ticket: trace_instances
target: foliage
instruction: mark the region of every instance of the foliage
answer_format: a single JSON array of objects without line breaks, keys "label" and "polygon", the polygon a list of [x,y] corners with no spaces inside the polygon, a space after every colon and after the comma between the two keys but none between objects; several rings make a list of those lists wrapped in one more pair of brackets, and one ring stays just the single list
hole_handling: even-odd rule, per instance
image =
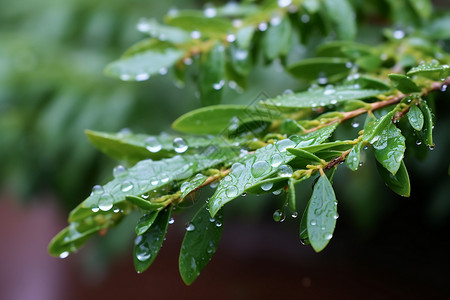
[{"label": "foliage", "polygon": [[[232,3],[217,8],[209,6],[204,11],[184,10],[169,11],[164,25],[154,20],[143,20],[138,26],[139,30],[148,34],[149,38],[134,45],[120,58],[106,66],[106,73],[124,80],[144,81],[157,74],[166,74],[170,68],[176,81],[183,83],[188,73],[195,78],[203,106],[176,119],[172,127],[182,135],[145,135],[121,132],[116,134],[88,131],[88,137],[97,148],[128,166],[119,165],[114,170],[114,179],[103,186],[95,185],[91,195],[70,213],[70,225],[52,240],[48,251],[53,255],[63,257],[76,250],[92,235],[113,226],[133,210],[140,210],[143,214],[136,227],[134,262],[137,272],[143,272],[149,267],[157,255],[172,215],[184,210],[187,199],[205,186],[217,186],[213,195],[200,208],[187,226],[179,261],[180,273],[185,283],[191,285],[216,251],[222,232],[224,216],[223,206],[248,194],[286,194],[286,200],[273,216],[275,221],[282,222],[288,214],[297,217],[295,185],[310,179],[314,189],[299,223],[299,238],[318,252],[322,251],[332,238],[338,216],[337,209],[338,202],[332,185],[334,172],[343,162],[352,171],[358,171],[362,151],[369,148],[377,162],[378,171],[388,187],[397,194],[407,197],[411,192],[408,172],[404,161],[406,149],[416,144],[416,140],[434,150],[433,129],[433,94],[445,89],[450,82],[450,54],[439,46],[438,39],[450,39],[449,35],[439,29],[449,18],[431,18],[431,4],[427,1],[391,1],[369,3],[382,12],[386,4],[398,26],[408,26],[408,31],[383,29],[384,42],[373,45],[355,41],[358,24],[367,22],[366,7],[350,1],[300,1],[280,0],[276,1]],[[276,97],[262,100],[248,106],[219,104],[226,84],[233,89],[246,88],[249,73],[259,62],[270,63],[280,61],[287,72],[309,86],[297,93],[290,91]],[[342,139],[336,137],[340,126],[362,115],[367,115],[362,129]],[[316,49],[316,57],[298,57],[297,50],[310,46]],[[329,35],[336,35],[337,40],[330,40]]]}]

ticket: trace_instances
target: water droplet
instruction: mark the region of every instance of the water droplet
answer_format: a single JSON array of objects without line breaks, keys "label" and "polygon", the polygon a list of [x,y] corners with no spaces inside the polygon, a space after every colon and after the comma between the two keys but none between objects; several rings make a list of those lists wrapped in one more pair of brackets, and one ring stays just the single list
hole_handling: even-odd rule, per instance
[{"label": "water droplet", "polygon": [[227,41],[231,43],[235,41],[236,40],[236,36],[233,34],[228,34],[226,38]]},{"label": "water droplet", "polygon": [[171,218],[170,219],[168,223],[170,224],[174,224],[175,221],[173,217]]},{"label": "water droplet", "polygon": [[166,75],[168,73],[168,69],[166,68],[162,68],[159,70],[159,74],[162,75]]},{"label": "water droplet", "polygon": [[238,194],[238,188],[235,186],[229,186],[226,191],[226,193],[227,197],[228,197],[232,198],[237,196]]},{"label": "water droplet", "polygon": [[421,145],[423,143],[419,140],[417,140],[416,143],[416,145]]},{"label": "water droplet", "polygon": [[282,7],[286,7],[289,6],[292,2],[292,0],[278,0],[277,2],[278,6],[284,8]]},{"label": "water droplet", "polygon": [[275,16],[271,18],[270,23],[271,26],[277,26],[281,23],[282,19],[280,16]]},{"label": "water droplet", "polygon": [[213,181],[210,185],[211,188],[215,189],[218,185],[219,181]]},{"label": "water droplet", "polygon": [[132,182],[128,181],[124,181],[121,185],[121,191],[123,192],[127,192],[133,189],[133,187],[134,187]]},{"label": "water droplet", "polygon": [[215,218],[211,217],[210,216],[209,220],[211,223],[215,222]]},{"label": "water droplet", "polygon": [[278,169],[278,176],[283,177],[291,177],[293,174],[293,168],[288,165],[281,165]]},{"label": "water droplet", "polygon": [[272,167],[277,167],[283,163],[284,161],[281,155],[279,154],[274,154],[271,159],[271,163]]},{"label": "water droplet", "polygon": [[280,195],[282,191],[282,189],[278,189],[280,190],[276,190],[271,193],[274,195]]},{"label": "water droplet", "polygon": [[267,23],[263,22],[262,22],[258,25],[258,29],[261,31],[266,31],[268,27]]},{"label": "water droplet", "polygon": [[191,183],[189,182],[183,182],[180,188],[180,192],[183,193],[187,190],[186,189],[190,187],[191,185]]},{"label": "water droplet", "polygon": [[219,82],[213,84],[213,88],[216,90],[218,90],[223,89],[221,88],[225,85],[225,81],[224,80],[220,80]]},{"label": "water droplet", "polygon": [[283,222],[285,219],[285,214],[283,210],[279,209],[278,209],[273,213],[273,217],[274,221],[279,222]]},{"label": "water droplet", "polygon": [[204,15],[209,18],[215,17],[217,14],[217,10],[213,7],[206,7],[204,11]]},{"label": "water droplet", "polygon": [[316,226],[317,224],[316,220],[311,220],[310,223],[311,226]]},{"label": "water droplet", "polygon": [[111,197],[111,196],[105,194],[99,198],[98,205],[99,209],[103,211],[109,211],[113,206],[113,200]]},{"label": "water droplet", "polygon": [[120,212],[120,209],[118,207],[114,207],[113,210],[114,213],[116,213]]},{"label": "water droplet", "polygon": [[67,251],[63,251],[65,252],[60,253],[59,258],[64,259],[68,257],[70,253]]},{"label": "water droplet", "polygon": [[97,211],[98,213],[99,209],[98,207],[95,207],[91,208],[92,212],[96,213]]},{"label": "water droplet", "polygon": [[197,39],[201,38],[201,32],[197,31],[192,31],[190,34],[190,35],[193,39]]},{"label": "water droplet", "polygon": [[209,245],[207,248],[207,253],[211,254],[215,252],[216,248],[215,250],[214,243],[211,241],[210,240]]},{"label": "water droplet", "polygon": [[333,235],[330,233],[326,233],[323,235],[324,239],[329,240],[331,239]]},{"label": "water droplet", "polygon": [[298,216],[298,212],[293,212],[291,216],[293,217],[291,218],[297,218]]},{"label": "water droplet", "polygon": [[331,95],[335,93],[336,91],[335,89],[331,88],[326,88],[323,94],[326,95]]},{"label": "water droplet", "polygon": [[194,61],[190,58],[188,57],[183,60],[183,61],[185,65],[191,65],[193,62]]},{"label": "water droplet", "polygon": [[135,78],[136,81],[144,81],[149,79],[150,77],[151,76],[147,73],[141,73],[135,76]]},{"label": "water droplet", "polygon": [[433,151],[435,148],[435,146],[433,145],[429,145],[429,150]]},{"label": "water droplet", "polygon": [[361,125],[357,122],[352,122],[351,125],[353,128],[357,128]]},{"label": "water droplet", "polygon": [[444,84],[443,86],[442,84],[441,91],[444,92],[446,91],[448,86]]},{"label": "water droplet", "polygon": [[103,189],[100,185],[97,185],[93,186],[92,190],[91,195],[99,195],[103,193]]},{"label": "water droplet", "polygon": [[186,231],[187,231],[191,232],[195,230],[195,226],[194,225],[190,223],[191,224],[189,224],[185,227]]},{"label": "water droplet", "polygon": [[121,80],[125,81],[129,81],[131,78],[131,76],[127,74],[121,74],[120,77]]},{"label": "water droplet", "polygon": [[155,153],[161,150],[162,149],[162,145],[160,143],[157,139],[156,137],[151,136],[145,140],[145,145],[147,150],[153,153]]},{"label": "water droplet", "polygon": [[215,224],[216,227],[221,227],[222,225],[223,224],[219,221],[216,221]]},{"label": "water droplet", "polygon": [[296,143],[289,139],[283,139],[285,140],[281,140],[276,143],[276,146],[280,152],[285,152],[286,150],[286,148],[291,148],[295,146],[296,144]]},{"label": "water droplet", "polygon": [[323,74],[319,74],[317,81],[319,84],[324,85],[328,83],[328,78]]},{"label": "water droplet", "polygon": [[267,182],[269,183],[265,183],[261,185],[261,189],[265,191],[269,191],[273,186],[273,183],[271,182]]},{"label": "water droplet", "polygon": [[269,173],[271,170],[272,169],[268,162],[264,161],[258,161],[254,163],[251,168],[251,173],[254,178],[258,178],[263,176]]},{"label": "water droplet", "polygon": [[149,32],[151,28],[151,27],[149,22],[145,19],[140,19],[136,27],[139,32],[144,32],[142,33]]},{"label": "water droplet", "polygon": [[301,17],[301,21],[304,23],[308,23],[310,20],[310,16],[306,14],[303,14]]},{"label": "water droplet", "polygon": [[167,183],[170,179],[168,175],[166,174],[162,174],[161,177],[161,183]]},{"label": "water droplet", "polygon": [[335,220],[339,218],[339,215],[336,211],[333,215],[333,217]]},{"label": "water droplet", "polygon": [[393,33],[393,37],[396,39],[401,39],[405,37],[405,32],[401,30],[395,30]]},{"label": "water droplet", "polygon": [[173,145],[175,152],[180,153],[184,153],[188,148],[188,146],[184,139],[180,137],[178,137],[173,140]]},{"label": "water droplet", "polygon": [[121,165],[116,166],[113,170],[113,175],[115,178],[123,176],[127,174],[128,172],[126,168]]},{"label": "water droplet", "polygon": [[142,243],[144,244],[139,245],[136,250],[136,258],[140,261],[146,261],[151,258],[152,255],[147,243]]}]

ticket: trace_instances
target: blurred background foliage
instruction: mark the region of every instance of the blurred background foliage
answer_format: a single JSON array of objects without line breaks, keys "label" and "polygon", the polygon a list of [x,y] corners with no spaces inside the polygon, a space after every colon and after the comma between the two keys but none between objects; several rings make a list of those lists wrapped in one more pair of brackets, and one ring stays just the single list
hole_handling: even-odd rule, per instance
[{"label": "blurred background foliage", "polygon": [[[173,120],[189,110],[201,106],[194,87],[189,80],[184,87],[177,87],[173,82],[171,73],[141,83],[120,81],[103,76],[103,68],[110,62],[116,59],[131,45],[145,37],[135,29],[139,19],[152,17],[161,20],[170,8],[203,8],[206,1],[101,0],[97,1],[79,0],[58,1],[54,0],[15,1],[3,0],[0,16],[0,156],[2,163],[0,170],[1,188],[16,195],[25,202],[34,200],[38,194],[46,193],[55,194],[66,211],[71,209],[88,195],[92,186],[112,177],[111,170],[114,162],[97,151],[88,142],[83,130],[118,131],[126,127],[135,132],[155,134],[168,129]],[[340,170],[335,184],[342,211],[336,241],[340,239],[369,239],[374,236],[384,235],[389,226],[394,226],[399,222],[408,223],[419,239],[429,228],[436,228],[437,235],[449,227],[449,215],[450,209],[448,176],[450,140],[449,91],[434,94],[436,121],[435,132],[436,150],[426,156],[420,153],[428,149],[408,149],[409,154],[420,158],[406,161],[412,181],[412,199],[405,199],[393,195],[378,178],[372,161],[365,162],[365,167],[355,173]],[[381,28],[393,25],[407,32],[414,31],[412,26],[423,25],[425,34],[440,40],[440,44],[446,51],[450,51],[450,16],[447,1],[435,1],[435,16],[444,16],[435,22],[421,21],[406,0],[365,1],[352,0],[358,12],[359,31],[357,40],[375,45],[383,40]],[[239,93],[227,87],[223,103],[250,103],[261,97],[275,96],[287,89],[300,90],[305,86],[285,74],[279,61],[266,66],[261,62],[251,73],[247,90]],[[295,45],[293,51],[297,58],[312,56],[316,45],[322,41],[334,39],[329,27],[319,32],[313,32],[303,46]],[[268,208],[253,209],[260,198],[241,202],[247,206],[245,217],[271,221],[271,215],[276,206],[268,203]],[[110,248],[111,239],[106,238],[94,256],[98,258]],[[298,193],[305,205],[311,188],[300,185]],[[121,241],[122,248],[132,243]],[[345,130],[356,130],[348,124]],[[125,236],[133,231],[123,230]],[[213,1],[217,6],[224,1]]]}]

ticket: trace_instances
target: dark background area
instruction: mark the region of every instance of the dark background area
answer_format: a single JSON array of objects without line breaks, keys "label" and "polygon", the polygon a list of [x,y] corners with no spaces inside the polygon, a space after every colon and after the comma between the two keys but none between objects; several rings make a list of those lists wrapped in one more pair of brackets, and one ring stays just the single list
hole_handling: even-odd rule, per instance
[{"label": "dark background area", "polygon": [[[181,114],[200,105],[192,87],[178,89],[167,76],[140,83],[121,82],[102,75],[104,66],[121,55],[128,46],[144,37],[134,29],[141,16],[161,18],[173,5],[180,8],[203,7],[204,1],[104,1],[70,0],[62,2],[54,0],[24,1],[5,0],[0,13],[0,153],[2,164],[0,176],[0,299],[171,299],[181,297],[185,299],[261,299],[274,298],[329,299],[448,299],[450,295],[450,221],[450,182],[448,174],[450,143],[450,92],[434,93],[436,118],[435,131],[436,148],[423,159],[417,159],[414,149],[409,149],[411,157],[406,162],[411,178],[412,194],[410,198],[397,197],[385,187],[376,171],[372,156],[369,152],[359,172],[350,172],[344,165],[338,169],[334,185],[339,203],[340,216],[334,236],[328,247],[320,254],[301,244],[298,235],[299,218],[288,217],[284,223],[273,222],[272,214],[281,204],[282,199],[274,197],[241,197],[225,209],[224,231],[221,243],[211,262],[192,286],[186,287],[178,274],[178,255],[188,217],[177,215],[161,251],[153,265],[142,275],[135,274],[132,261],[132,235],[137,216],[133,216],[102,238],[96,238],[75,255],[63,260],[50,257],[46,251],[49,240],[65,226],[68,212],[87,195],[94,184],[108,180],[115,163],[90,146],[83,132],[85,128],[115,132],[125,127],[137,132],[156,134],[170,127],[171,122]],[[249,89],[242,94],[227,91],[224,103],[250,103],[262,93],[273,97],[288,88],[301,89],[300,84],[280,71],[276,64],[252,71]],[[299,212],[305,206],[311,191],[311,181],[298,186]],[[436,12],[448,11],[449,1],[434,1],[440,8]],[[343,130],[352,130],[349,123]]]}]

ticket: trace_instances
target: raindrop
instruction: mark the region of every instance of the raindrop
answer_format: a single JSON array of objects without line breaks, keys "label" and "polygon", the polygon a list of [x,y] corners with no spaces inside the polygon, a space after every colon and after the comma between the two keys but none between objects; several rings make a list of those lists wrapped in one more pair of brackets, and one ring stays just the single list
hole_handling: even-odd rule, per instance
[{"label": "raindrop", "polygon": [[270,172],[272,168],[271,167],[266,161],[258,161],[254,163],[251,168],[251,173],[254,178],[258,178]]},{"label": "raindrop", "polygon": [[63,251],[65,252],[60,253],[59,258],[64,259],[68,257],[69,256],[69,252],[67,251]]},{"label": "raindrop", "polygon": [[103,193],[103,189],[100,185],[97,185],[93,186],[92,190],[91,195],[99,195]]},{"label": "raindrop", "polygon": [[292,2],[292,0],[278,0],[277,2],[279,7],[283,7],[281,8],[289,6]]},{"label": "raindrop", "polygon": [[145,19],[140,19],[136,27],[139,32],[149,32],[151,28],[150,25],[150,23]]},{"label": "raindrop", "polygon": [[129,81],[131,78],[131,76],[127,74],[121,74],[120,77],[121,80],[125,81]]},{"label": "raindrop", "polygon": [[129,181],[124,181],[121,186],[121,191],[123,192],[127,192],[133,189],[133,184]]},{"label": "raindrop", "polygon": [[262,22],[258,25],[258,29],[261,31],[266,31],[268,27],[267,23],[263,22]]},{"label": "raindrop", "polygon": [[173,145],[175,152],[180,153],[184,153],[188,148],[188,146],[184,139],[180,137],[178,137],[173,140]]},{"label": "raindrop", "polygon": [[325,238],[323,239],[330,240],[332,238],[332,234],[330,233],[325,233],[323,237]]},{"label": "raindrop", "polygon": [[156,138],[157,137],[150,136],[152,137],[148,137],[145,141],[146,149],[151,152],[154,153],[155,153],[161,150],[162,148],[162,146]]},{"label": "raindrop", "polygon": [[185,226],[186,231],[187,231],[191,232],[195,230],[195,226],[192,224],[187,224],[186,228]]},{"label": "raindrop", "polygon": [[337,212],[333,214],[333,219],[337,220],[339,218],[339,214]]},{"label": "raindrop", "polygon": [[211,223],[215,222],[215,218],[211,217],[210,216],[209,220]]},{"label": "raindrop", "polygon": [[444,92],[446,91],[448,86],[444,84],[443,86],[442,84],[441,91]]},{"label": "raindrop", "polygon": [[328,83],[328,79],[325,75],[321,74],[319,74],[319,76],[317,80],[319,84],[324,85]]},{"label": "raindrop", "polygon": [[188,57],[183,60],[183,61],[185,65],[190,65],[194,62],[193,61],[190,57]]},{"label": "raindrop", "polygon": [[113,170],[113,175],[115,178],[123,176],[127,174],[128,172],[126,168],[121,165],[116,166]]},{"label": "raindrop", "polygon": [[291,177],[293,174],[293,169],[288,165],[281,165],[278,169],[278,176],[283,177]]},{"label": "raindrop", "polygon": [[146,243],[143,244],[138,246],[136,250],[136,258],[140,261],[146,261],[151,258],[151,254],[152,255],[150,250],[149,247],[147,247]]},{"label": "raindrop", "polygon": [[230,35],[227,35],[226,40],[231,43],[235,41],[236,40],[236,36],[232,34],[228,34]]},{"label": "raindrop", "polygon": [[271,163],[272,167],[277,167],[283,163],[284,161],[281,155],[279,154],[274,154],[271,159]]},{"label": "raindrop", "polygon": [[417,140],[416,142],[416,146],[417,144],[418,146],[422,144],[423,143],[419,140]]},{"label": "raindrop", "polygon": [[167,174],[162,174],[161,183],[167,183],[169,180],[170,179],[168,175],[167,177]]},{"label": "raindrop", "polygon": [[352,62],[346,62],[345,64],[346,68],[351,69],[353,66]]},{"label": "raindrop", "polygon": [[396,39],[401,39],[405,37],[405,32],[401,30],[395,30],[393,33],[393,37]]},{"label": "raindrop", "polygon": [[267,182],[269,183],[265,183],[261,185],[261,189],[264,191],[268,191],[273,187],[273,183],[271,182]]},{"label": "raindrop", "polygon": [[217,11],[216,9],[212,7],[209,7],[204,10],[204,15],[209,18],[215,17],[217,15]]},{"label": "raindrop", "polygon": [[150,198],[149,197],[149,195],[147,194],[143,194],[142,193],[141,198],[146,199]]},{"label": "raindrop", "polygon": [[92,212],[96,213],[97,211],[98,213],[99,209],[98,207],[94,207],[90,210],[92,210]]},{"label": "raindrop", "polygon": [[280,210],[282,209],[278,209],[273,213],[273,217],[274,221],[279,222],[283,222],[285,220],[285,216],[284,211]]},{"label": "raindrop", "polygon": [[310,20],[310,16],[306,14],[303,14],[301,17],[301,21],[304,23],[308,23]]},{"label": "raindrop", "polygon": [[276,146],[280,152],[285,152],[286,150],[286,148],[291,148],[295,146],[296,144],[296,143],[289,139],[283,139],[285,140],[278,141],[276,144]]},{"label": "raindrop", "polygon": [[291,216],[293,217],[291,218],[297,218],[298,216],[298,212],[293,212]]},{"label": "raindrop", "polygon": [[361,125],[357,122],[352,122],[351,125],[353,128],[357,128]]},{"label": "raindrop", "polygon": [[330,95],[335,93],[337,91],[334,89],[330,88],[326,88],[323,94],[326,95]]},{"label": "raindrop", "polygon": [[135,78],[136,81],[144,81],[149,79],[150,77],[151,76],[147,73],[141,73],[135,76]]},{"label": "raindrop", "polygon": [[214,83],[213,86],[214,89],[217,90],[223,89],[221,88],[225,85],[225,81],[224,80],[220,80],[218,83]]},{"label": "raindrop", "polygon": [[189,182],[183,182],[180,188],[180,192],[183,193],[187,190],[186,189],[190,187],[191,185],[191,183]]},{"label": "raindrop", "polygon": [[222,225],[223,224],[219,221],[216,221],[215,224],[216,227],[221,227]]},{"label": "raindrop", "polygon": [[271,193],[274,195],[280,195],[282,191],[282,189],[278,189],[280,190],[276,190]]},{"label": "raindrop", "polygon": [[433,145],[429,145],[429,150],[431,150],[431,151],[435,149],[435,146]]},{"label": "raindrop", "polygon": [[238,194],[238,188],[235,186],[229,186],[226,191],[226,193],[227,197],[231,197],[229,198],[236,197]]},{"label": "raindrop", "polygon": [[193,39],[197,39],[201,38],[201,32],[197,31],[192,31],[190,34],[190,35]]},{"label": "raindrop", "polygon": [[162,75],[166,75],[168,72],[167,68],[162,68],[160,69],[159,70],[159,74]]},{"label": "raindrop", "polygon": [[310,223],[311,226],[316,226],[317,224],[316,220],[311,220]]},{"label": "raindrop", "polygon": [[239,49],[237,50],[236,50],[235,54],[235,58],[238,60],[245,60],[248,56],[248,51],[244,49]]},{"label": "raindrop", "polygon": [[170,224],[174,224],[175,221],[173,217],[171,218],[170,219],[168,223]]},{"label": "raindrop", "polygon": [[211,240],[209,243],[209,245],[207,249],[207,253],[211,254],[214,253],[215,249],[216,250],[214,246],[214,244]]},{"label": "raindrop", "polygon": [[151,181],[151,185],[155,185],[154,186],[158,184],[159,182],[156,178]]},{"label": "raindrop", "polygon": [[109,211],[113,206],[113,199],[109,196],[105,194],[101,197],[100,198],[98,202],[98,206],[100,210],[105,211]]},{"label": "raindrop", "polygon": [[117,213],[121,210],[117,207],[115,207],[113,210],[114,213]]},{"label": "raindrop", "polygon": [[281,22],[282,20],[280,16],[276,16],[272,18],[271,17],[270,24],[272,26],[278,26]]}]

